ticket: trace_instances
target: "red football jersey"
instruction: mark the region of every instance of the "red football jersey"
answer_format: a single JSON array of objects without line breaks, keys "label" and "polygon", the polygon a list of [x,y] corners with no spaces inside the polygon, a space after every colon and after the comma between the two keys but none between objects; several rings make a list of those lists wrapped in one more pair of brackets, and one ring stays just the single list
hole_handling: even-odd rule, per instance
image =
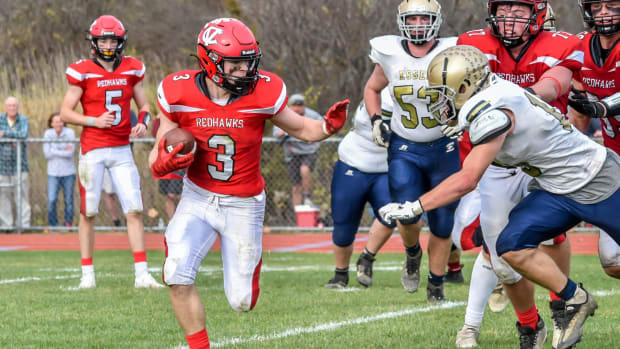
[{"label": "red football jersey", "polygon": [[144,64],[137,59],[130,56],[124,56],[114,72],[108,72],[101,66],[91,59],[78,61],[70,65],[66,71],[66,76],[70,84],[82,88],[83,92],[81,99],[84,116],[98,117],[107,111],[115,112],[115,119],[112,127],[106,129],[84,126],[81,136],[81,150],[83,154],[91,150],[104,147],[111,147],[129,144],[129,135],[131,131],[130,112],[133,87],[144,78],[145,70]]},{"label": "red football jersey", "polygon": [[[576,80],[580,81],[587,92],[601,99],[607,97],[620,91],[620,71],[617,70],[620,65],[620,46],[615,45],[604,63],[600,67],[596,62],[592,50],[592,42],[594,35],[590,32],[577,35],[582,39],[582,49],[584,53],[584,63],[579,73],[574,76]],[[601,118],[603,134],[604,145],[620,155],[620,116],[616,116],[609,118]]]},{"label": "red football jersey", "polygon": [[[494,36],[489,29],[481,29],[468,32],[460,35],[457,44],[471,45],[479,49],[487,55],[491,70],[503,79],[510,81],[524,88],[534,85],[547,70],[556,66],[563,66],[575,72],[581,67],[583,59],[583,52],[580,48],[580,39],[570,33],[541,31],[529,45],[524,54],[516,62],[498,38]],[[568,93],[553,101],[551,105],[558,108],[565,115],[567,111]]]},{"label": "red football jersey", "polygon": [[286,106],[287,96],[285,83],[276,75],[265,71],[260,71],[260,77],[253,92],[223,106],[216,104],[206,97],[197,85],[197,76],[200,70],[185,70],[167,76],[161,83],[157,90],[159,108],[171,120],[194,135],[197,145],[194,161],[188,170],[188,178],[201,187],[215,193],[245,197],[258,195],[263,191],[265,183],[260,171],[260,160],[262,139],[266,120],[281,112]]}]

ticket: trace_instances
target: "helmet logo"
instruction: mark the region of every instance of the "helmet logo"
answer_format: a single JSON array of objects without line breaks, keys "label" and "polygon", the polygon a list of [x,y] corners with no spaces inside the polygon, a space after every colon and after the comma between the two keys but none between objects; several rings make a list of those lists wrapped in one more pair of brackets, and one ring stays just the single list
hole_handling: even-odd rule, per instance
[{"label": "helmet logo", "polygon": [[221,34],[224,32],[221,28],[215,27],[208,27],[204,32],[202,37],[202,41],[207,45],[213,45],[217,44],[217,40],[215,38],[216,36]]}]

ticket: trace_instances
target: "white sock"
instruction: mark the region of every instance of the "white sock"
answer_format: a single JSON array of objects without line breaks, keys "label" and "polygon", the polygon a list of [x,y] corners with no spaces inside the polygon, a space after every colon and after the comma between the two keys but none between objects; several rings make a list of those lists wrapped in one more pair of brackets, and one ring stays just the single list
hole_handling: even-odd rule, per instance
[{"label": "white sock", "polygon": [[148,267],[147,262],[136,262],[138,263],[134,263],[135,271],[135,276],[137,277],[143,274],[144,273],[148,272]]},{"label": "white sock", "polygon": [[497,284],[498,279],[489,261],[483,256],[483,252],[481,250],[474,264],[471,277],[467,308],[466,307],[465,324],[479,328],[482,322],[486,305],[491,294]]},{"label": "white sock", "polygon": [[90,264],[92,265],[86,265],[81,266],[82,270],[82,275],[93,274],[94,274],[94,265]]}]

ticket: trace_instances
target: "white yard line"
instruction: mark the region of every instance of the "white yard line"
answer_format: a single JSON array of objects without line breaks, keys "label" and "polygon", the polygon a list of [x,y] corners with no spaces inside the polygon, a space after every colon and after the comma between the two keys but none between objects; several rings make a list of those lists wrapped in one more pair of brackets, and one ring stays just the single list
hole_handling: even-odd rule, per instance
[{"label": "white yard line", "polygon": [[[294,336],[311,333],[335,330],[341,327],[361,324],[388,319],[399,317],[416,313],[428,312],[434,310],[447,309],[464,306],[465,302],[446,302],[441,304],[433,306],[419,307],[406,309],[394,312],[389,312],[337,322],[331,322],[308,327],[294,328],[269,335],[256,335],[249,337],[235,337],[211,343],[213,348],[252,342],[262,342]],[[176,348],[189,348],[186,346],[180,346]]]}]

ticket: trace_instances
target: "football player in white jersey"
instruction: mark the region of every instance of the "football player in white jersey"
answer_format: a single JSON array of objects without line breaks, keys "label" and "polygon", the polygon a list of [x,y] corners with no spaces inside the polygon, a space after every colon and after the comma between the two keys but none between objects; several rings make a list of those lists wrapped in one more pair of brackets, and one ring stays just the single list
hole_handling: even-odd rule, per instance
[{"label": "football player in white jersey", "polygon": [[[620,156],[598,144],[574,129],[559,112],[528,91],[491,73],[486,56],[474,47],[464,45],[446,49],[434,59],[429,68],[429,90],[440,94],[438,101],[429,107],[434,111],[441,111],[441,123],[451,122],[458,115],[458,125],[469,132],[473,147],[461,170],[415,201],[402,204],[392,203],[379,210],[384,220],[412,218],[451,202],[473,190],[492,161],[508,166],[517,166],[534,178],[528,188],[532,191],[511,210],[508,222],[493,247],[488,240],[494,269],[500,278],[521,278],[517,271],[530,280],[554,292],[566,302],[559,323],[560,333],[556,348],[569,348],[581,339],[584,323],[597,307],[595,300],[584,288],[565,276],[549,256],[536,248],[541,242],[554,237],[581,221],[592,223],[606,230],[616,242],[620,241],[620,221],[616,216],[620,201],[620,183],[615,179],[620,167]],[[528,347],[543,347],[534,335]]]},{"label": "football player in white jersey", "polygon": [[[377,37],[370,40],[371,49],[370,58],[376,65],[364,89],[364,98],[368,112],[372,116],[373,134],[376,144],[388,147],[390,195],[393,201],[402,203],[412,200],[460,169],[457,141],[442,136],[439,123],[429,110],[429,105],[437,100],[438,94],[426,92],[427,80],[426,71],[429,63],[442,50],[456,44],[456,38],[436,38],[442,21],[441,7],[436,0],[404,0],[398,6],[398,24],[402,36],[389,35]],[[452,242],[450,237],[457,201],[429,214],[428,218],[431,234],[429,241],[429,275],[427,289],[427,297],[430,302],[445,300],[443,289],[444,276]],[[402,273],[401,281],[406,291],[417,292],[420,280],[419,270],[422,254],[419,239],[421,227],[420,217],[398,221],[399,228],[406,250],[406,259]],[[392,132],[389,144],[383,135],[384,126],[380,116],[381,99],[380,92],[388,86],[393,102],[393,116],[390,124]]]},{"label": "football player in white jersey", "polygon": [[[336,265],[334,277],[324,286],[330,288],[342,288],[348,285],[348,272],[350,259],[353,251],[353,243],[367,202],[372,206],[376,218],[371,226],[367,243],[357,262],[357,280],[363,287],[370,287],[372,283],[373,263],[378,252],[392,234],[395,224],[384,222],[377,213],[380,208],[391,201],[388,184],[388,176],[387,149],[377,145],[373,142],[371,121],[363,100],[355,112],[354,126],[339,144],[338,151],[339,158],[334,167],[331,190],[331,204],[334,227],[332,234],[334,256]],[[382,92],[382,116],[386,121],[391,117],[392,105],[387,87]]]}]

